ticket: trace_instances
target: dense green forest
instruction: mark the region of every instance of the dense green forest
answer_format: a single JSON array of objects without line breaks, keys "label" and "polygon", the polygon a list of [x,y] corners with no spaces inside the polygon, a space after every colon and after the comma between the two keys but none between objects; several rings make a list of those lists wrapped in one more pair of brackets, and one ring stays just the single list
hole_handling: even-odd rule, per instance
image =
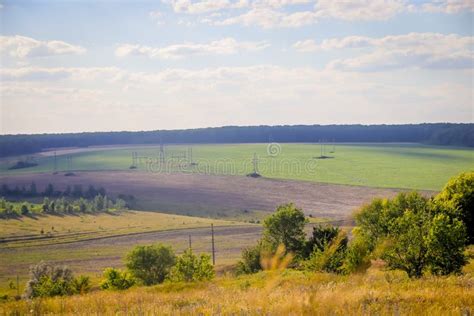
[{"label": "dense green forest", "polygon": [[321,140],[331,142],[412,142],[439,145],[461,146],[474,147],[474,124],[435,123],[436,124],[382,125],[305,125],[283,126],[248,126],[244,127],[230,126],[222,127],[179,130],[166,130],[131,132],[107,132],[25,135],[6,135],[0,136],[0,156],[4,156],[33,153],[49,148],[62,147],[82,147],[102,145],[129,144],[158,144],[162,142],[167,144],[194,143],[237,143],[278,142],[317,142]]}]

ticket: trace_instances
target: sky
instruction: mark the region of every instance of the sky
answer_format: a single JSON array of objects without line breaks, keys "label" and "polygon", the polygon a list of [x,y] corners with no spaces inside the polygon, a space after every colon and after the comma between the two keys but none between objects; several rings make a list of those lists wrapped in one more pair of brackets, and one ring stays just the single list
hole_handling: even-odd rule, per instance
[{"label": "sky", "polygon": [[430,122],[473,122],[474,1],[456,0],[410,1],[406,0],[200,0],[114,1],[0,1],[0,134],[25,134],[104,131],[176,129],[237,125],[348,124],[396,124]]}]

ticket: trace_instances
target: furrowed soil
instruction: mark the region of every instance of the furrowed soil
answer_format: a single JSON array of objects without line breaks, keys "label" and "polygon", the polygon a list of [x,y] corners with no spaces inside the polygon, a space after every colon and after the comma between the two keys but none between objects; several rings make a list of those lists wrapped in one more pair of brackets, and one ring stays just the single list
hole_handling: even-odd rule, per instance
[{"label": "furrowed soil", "polygon": [[[228,219],[245,219],[260,218],[272,211],[280,204],[292,202],[304,210],[306,214],[320,218],[337,219],[347,219],[352,212],[375,197],[391,197],[402,190],[396,189],[377,188],[317,183],[301,181],[246,177],[175,173],[166,174],[138,171],[102,171],[74,172],[76,176],[66,176],[62,173],[53,174],[46,173],[15,175],[0,175],[0,183],[6,184],[10,187],[20,186],[29,186],[33,181],[37,185],[38,191],[42,191],[48,183],[52,183],[56,189],[64,190],[68,185],[80,184],[85,191],[89,185],[105,188],[109,195],[130,194],[134,196],[137,202],[134,208],[141,210],[158,210],[162,212],[196,216],[213,217]],[[423,191],[427,195],[435,194],[433,191]]]}]

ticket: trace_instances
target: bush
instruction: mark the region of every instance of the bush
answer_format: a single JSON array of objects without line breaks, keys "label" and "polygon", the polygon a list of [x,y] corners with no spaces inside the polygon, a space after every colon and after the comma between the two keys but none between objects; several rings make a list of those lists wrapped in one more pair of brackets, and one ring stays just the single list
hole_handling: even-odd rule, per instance
[{"label": "bush", "polygon": [[198,257],[192,253],[192,249],[188,249],[178,258],[176,264],[171,271],[171,275],[170,279],[174,281],[183,281],[187,282],[198,281],[211,280],[215,274],[214,269],[210,261],[210,256],[206,254],[202,254]]},{"label": "bush", "polygon": [[340,232],[339,228],[329,225],[325,226],[320,225],[313,227],[312,235],[309,239],[305,244],[304,258],[308,258],[314,251],[323,251],[326,247]]},{"label": "bush", "polygon": [[297,208],[292,204],[281,205],[277,208],[276,212],[264,220],[264,226],[263,239],[270,247],[272,251],[276,250],[281,243],[285,246],[286,251],[291,252],[298,256],[301,255],[304,249],[306,236],[304,229],[307,220],[304,215],[303,211]]},{"label": "bush", "polygon": [[261,258],[263,249],[262,242],[259,240],[258,244],[252,247],[248,247],[242,250],[242,259],[237,263],[236,274],[248,274],[255,273],[262,270],[261,262]]},{"label": "bush", "polygon": [[346,253],[348,239],[344,232],[338,231],[338,234],[331,239],[330,239],[328,243],[322,244],[325,246],[320,250],[317,246],[311,254],[309,259],[304,264],[307,269],[319,271],[324,272],[339,273],[343,272],[342,268],[344,261]]},{"label": "bush", "polygon": [[135,281],[131,275],[126,271],[122,271],[118,269],[112,268],[106,268],[104,271],[104,278],[100,285],[102,289],[107,290],[123,290],[127,289],[131,287],[135,284]]},{"label": "bush", "polygon": [[30,267],[30,279],[27,283],[24,295],[26,298],[41,297],[46,297],[70,295],[75,293],[73,272],[69,268],[55,265],[43,262],[41,262],[34,266]]},{"label": "bush", "polygon": [[88,293],[90,290],[91,289],[90,278],[86,276],[81,275],[73,280],[73,286],[75,293],[82,294]]},{"label": "bush", "polygon": [[369,248],[370,242],[367,241],[367,237],[362,233],[358,227],[353,229],[352,233],[354,237],[348,246],[343,264],[341,268],[342,271],[347,274],[357,272],[362,272],[366,270],[370,265],[370,250]]},{"label": "bush", "polygon": [[175,255],[171,247],[158,244],[159,245],[143,246],[136,246],[127,256],[127,261],[126,265],[136,279],[140,280],[145,285],[151,285],[163,282],[168,275],[172,267],[175,263],[176,259]]}]

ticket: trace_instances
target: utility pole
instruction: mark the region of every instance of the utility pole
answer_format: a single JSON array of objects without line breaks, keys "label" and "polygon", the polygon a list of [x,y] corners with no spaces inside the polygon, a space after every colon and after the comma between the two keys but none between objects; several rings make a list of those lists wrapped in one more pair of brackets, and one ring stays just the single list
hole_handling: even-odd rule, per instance
[{"label": "utility pole", "polygon": [[252,159],[253,165],[253,175],[258,174],[258,160],[257,155],[258,154],[254,153],[253,160]]},{"label": "utility pole", "polygon": [[191,235],[188,235],[189,248],[191,251],[192,248]]},{"label": "utility pole", "polygon": [[54,153],[54,173],[57,173],[57,161],[56,150]]},{"label": "utility pole", "polygon": [[215,265],[215,251],[214,234],[214,230],[212,222],[211,224],[211,228],[212,244],[212,255],[213,265]]}]

